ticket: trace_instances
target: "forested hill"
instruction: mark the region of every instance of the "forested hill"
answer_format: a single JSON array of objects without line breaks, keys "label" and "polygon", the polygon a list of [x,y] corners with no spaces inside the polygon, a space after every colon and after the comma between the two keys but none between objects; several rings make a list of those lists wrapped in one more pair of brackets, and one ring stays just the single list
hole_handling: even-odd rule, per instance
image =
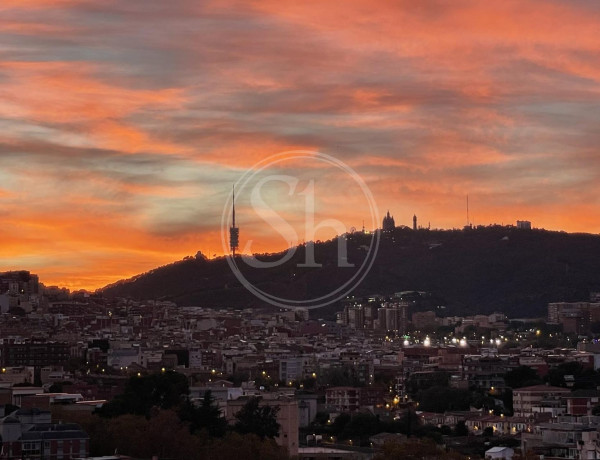
[{"label": "forested hill", "polygon": [[[389,294],[400,291],[414,290],[431,292],[437,302],[446,305],[448,313],[464,314],[502,311],[512,317],[545,315],[547,302],[588,300],[590,291],[600,291],[600,236],[588,234],[571,234],[538,230],[521,230],[510,227],[494,226],[463,231],[413,230],[399,227],[392,233],[383,235],[374,265],[366,278],[355,290],[354,295]],[[103,294],[109,296],[171,300],[183,305],[246,307],[263,305],[238,282],[224,258],[209,260],[197,255],[102,288]],[[304,247],[300,247],[289,261],[274,268],[248,271],[247,275],[255,285],[269,292],[299,299],[326,293],[346,279],[348,270],[337,266],[337,242],[329,241],[315,245],[316,261],[322,264],[321,268],[301,269],[296,266],[304,260]],[[372,236],[358,232],[348,236],[348,255],[351,262],[361,262]],[[277,260],[282,254],[272,254],[263,258]]]}]

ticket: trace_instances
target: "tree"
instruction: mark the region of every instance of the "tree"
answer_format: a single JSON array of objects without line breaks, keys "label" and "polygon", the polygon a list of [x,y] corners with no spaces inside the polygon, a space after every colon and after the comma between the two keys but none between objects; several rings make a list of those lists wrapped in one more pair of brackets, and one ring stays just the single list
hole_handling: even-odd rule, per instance
[{"label": "tree", "polygon": [[48,392],[51,393],[62,393],[63,391],[63,386],[62,382],[55,382],[49,387]]},{"label": "tree", "polygon": [[52,406],[53,416],[70,423],[78,423],[90,438],[90,456],[104,456],[114,454],[116,449],[119,454],[128,455],[137,458],[150,458],[154,455],[158,455],[162,458],[167,458],[193,460],[206,460],[205,452],[209,449],[211,441],[205,431],[197,435],[191,433],[186,423],[182,422],[173,410],[154,410],[152,417],[148,418],[144,416],[128,414],[111,418],[102,417],[85,411],[77,411],[67,410],[62,406]]},{"label": "tree", "polygon": [[301,381],[302,387],[303,385],[304,390],[312,390],[316,389],[317,379],[313,377],[309,377]]},{"label": "tree", "polygon": [[258,374],[258,375],[254,377],[254,380],[256,388],[270,390],[270,389],[274,382],[271,378],[270,376]]},{"label": "tree", "polygon": [[262,397],[251,397],[241,410],[235,414],[236,421],[234,428],[238,433],[243,434],[254,433],[262,439],[278,437],[280,426],[276,419],[280,408],[278,406],[260,405]]},{"label": "tree", "polygon": [[484,394],[480,392],[473,392],[472,395],[471,405],[477,409],[492,410],[496,411],[497,410],[495,398],[488,394]]},{"label": "tree", "polygon": [[434,425],[428,424],[426,425],[421,425],[415,430],[415,434],[417,438],[423,439],[427,438],[433,440],[437,444],[442,444],[443,440],[443,435],[442,437],[441,429]]},{"label": "tree", "polygon": [[153,417],[149,418],[129,414],[106,420],[108,427],[110,449],[108,453],[113,453],[115,449],[119,453],[139,458],[150,458],[156,455],[160,458],[189,459],[197,459],[202,458],[199,454],[208,441],[190,434],[188,427],[180,421],[176,413],[172,410],[158,410]]},{"label": "tree", "polygon": [[585,368],[578,362],[565,362],[554,368],[550,369],[546,377],[548,384],[555,386],[567,386],[564,377],[567,375],[573,375],[575,380],[573,389],[592,389],[597,387],[600,383],[600,375],[594,370],[589,368]]},{"label": "tree", "polygon": [[556,367],[549,370],[547,376],[546,374],[546,379],[549,384],[553,386],[565,386],[564,375],[577,375],[582,372],[582,367],[580,363],[576,362],[569,362],[567,363],[561,363]]},{"label": "tree", "polygon": [[446,425],[442,425],[440,428],[440,433],[445,436],[452,436],[453,434],[453,432],[450,426]]},{"label": "tree", "polygon": [[68,381],[65,381],[61,382],[56,382],[51,385],[48,390],[49,393],[61,393],[67,391],[66,389],[65,391],[65,386],[73,385],[72,384],[72,382]]},{"label": "tree", "polygon": [[512,389],[508,388],[503,391],[503,392],[501,396],[503,407],[502,411],[506,415],[512,416],[514,414],[513,399],[513,393]]},{"label": "tree", "polygon": [[327,412],[317,412],[315,416],[315,423],[319,425],[326,425],[330,419],[330,414]]},{"label": "tree", "polygon": [[194,433],[203,429],[207,431],[210,437],[221,437],[225,435],[227,428],[227,423],[224,417],[222,417],[219,407],[217,406],[210,390],[205,392],[201,405],[197,407],[188,399],[182,404],[178,414],[181,420],[190,423],[190,432]]},{"label": "tree", "polygon": [[399,432],[405,434],[410,438],[415,432],[421,424],[421,420],[414,411],[409,408],[400,418],[398,422],[398,428]]},{"label": "tree", "polygon": [[347,413],[340,413],[334,420],[331,426],[331,433],[337,437],[341,436],[347,424],[349,424],[351,420],[351,416]]},{"label": "tree", "polygon": [[20,307],[16,306],[18,307],[13,307],[8,310],[9,315],[24,317],[28,314],[27,313],[22,307]]},{"label": "tree", "polygon": [[456,425],[455,424],[454,435],[457,436],[468,436],[469,432],[468,433],[468,429],[464,420],[460,420],[462,421],[458,421]]},{"label": "tree", "polygon": [[511,388],[519,388],[538,384],[542,383],[542,381],[536,370],[528,366],[520,366],[516,368],[505,373],[504,378],[506,385]]},{"label": "tree", "polygon": [[369,437],[380,432],[379,427],[379,419],[375,416],[369,413],[359,413],[351,417],[351,419],[345,426],[340,436],[343,439],[350,439],[354,440],[357,439],[361,440],[357,444],[367,443]]},{"label": "tree", "polygon": [[322,372],[319,378],[320,383],[325,386],[337,387],[338,386],[364,386],[364,381],[362,384],[356,377],[354,368],[346,365],[340,368],[335,367]]},{"label": "tree", "polygon": [[171,371],[144,376],[134,376],[128,381],[123,394],[116,397],[98,410],[99,415],[107,417],[113,417],[126,414],[142,415],[149,417],[153,408],[166,409],[175,408],[183,402],[182,396],[185,397],[189,392],[189,387],[187,379],[184,375]]},{"label": "tree", "polygon": [[408,379],[406,384],[408,392],[412,395],[416,395],[420,391],[436,386],[443,387],[448,387],[450,378],[450,375],[444,371],[435,371],[430,373],[426,379],[422,379],[416,374],[411,374]]},{"label": "tree", "polygon": [[420,392],[417,398],[419,402],[419,409],[425,411],[441,413],[450,410],[468,410],[471,400],[471,396],[469,391],[440,386],[435,386]]},{"label": "tree", "polygon": [[227,380],[233,382],[234,386],[238,387],[242,384],[240,383],[247,381],[250,377],[248,373],[246,372],[237,372],[233,374],[228,376],[227,375]]}]

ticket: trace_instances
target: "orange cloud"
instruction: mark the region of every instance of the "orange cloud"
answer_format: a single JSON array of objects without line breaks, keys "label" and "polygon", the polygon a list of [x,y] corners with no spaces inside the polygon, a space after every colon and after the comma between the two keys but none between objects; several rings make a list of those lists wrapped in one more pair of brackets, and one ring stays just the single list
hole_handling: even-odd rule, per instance
[{"label": "orange cloud", "polygon": [[[93,76],[96,66],[78,62],[1,62],[0,71],[8,80],[0,91],[4,100],[0,107],[0,116],[8,119],[25,120],[53,126],[66,126],[65,131],[73,130],[75,135],[86,135],[91,138],[85,143],[97,147],[118,150],[131,153],[147,150],[169,153],[180,153],[186,149],[179,146],[154,139],[140,127],[135,127],[126,119],[138,113],[144,114],[148,110],[156,111],[181,109],[185,100],[181,90],[169,88],[156,91],[131,89],[105,83]],[[77,127],[74,131],[71,126]]]}]

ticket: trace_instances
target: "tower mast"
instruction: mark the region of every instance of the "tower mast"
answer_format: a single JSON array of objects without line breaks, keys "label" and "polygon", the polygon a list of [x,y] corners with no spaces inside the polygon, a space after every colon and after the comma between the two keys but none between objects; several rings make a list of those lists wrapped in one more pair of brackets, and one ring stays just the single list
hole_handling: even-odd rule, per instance
[{"label": "tower mast", "polygon": [[467,226],[471,225],[470,224],[469,217],[469,197],[467,193],[466,205],[467,217]]},{"label": "tower mast", "polygon": [[239,229],[236,225],[235,220],[235,191],[233,186],[232,191],[232,225],[230,228],[230,248],[234,257],[239,245]]}]

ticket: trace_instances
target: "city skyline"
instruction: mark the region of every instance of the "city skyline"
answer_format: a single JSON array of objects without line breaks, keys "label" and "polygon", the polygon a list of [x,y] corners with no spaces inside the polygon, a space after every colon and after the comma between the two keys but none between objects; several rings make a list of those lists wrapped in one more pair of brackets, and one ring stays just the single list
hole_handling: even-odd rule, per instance
[{"label": "city skyline", "polygon": [[[0,207],[3,211],[1,269],[31,269],[45,283],[91,290],[198,252],[220,254],[221,213],[234,183],[259,160],[279,152],[300,149],[324,152],[349,165],[371,189],[381,218],[389,208],[398,225],[412,226],[412,215],[435,228],[462,228],[465,224],[465,197],[469,194],[471,221],[476,225],[527,220],[542,229],[600,233],[598,130],[600,115],[600,41],[597,37],[600,9],[596,2],[504,2],[492,5],[476,2],[373,3],[357,1],[341,5],[312,3],[155,1],[104,2],[94,5],[85,1],[7,0],[0,7],[4,20],[0,28]],[[367,212],[341,179],[326,168],[277,169],[317,183],[318,217],[330,216],[359,229]],[[241,249],[249,237],[255,238],[257,251],[283,250],[286,243],[269,237],[235,190]],[[294,227],[303,225],[296,204],[275,200]]]}]

